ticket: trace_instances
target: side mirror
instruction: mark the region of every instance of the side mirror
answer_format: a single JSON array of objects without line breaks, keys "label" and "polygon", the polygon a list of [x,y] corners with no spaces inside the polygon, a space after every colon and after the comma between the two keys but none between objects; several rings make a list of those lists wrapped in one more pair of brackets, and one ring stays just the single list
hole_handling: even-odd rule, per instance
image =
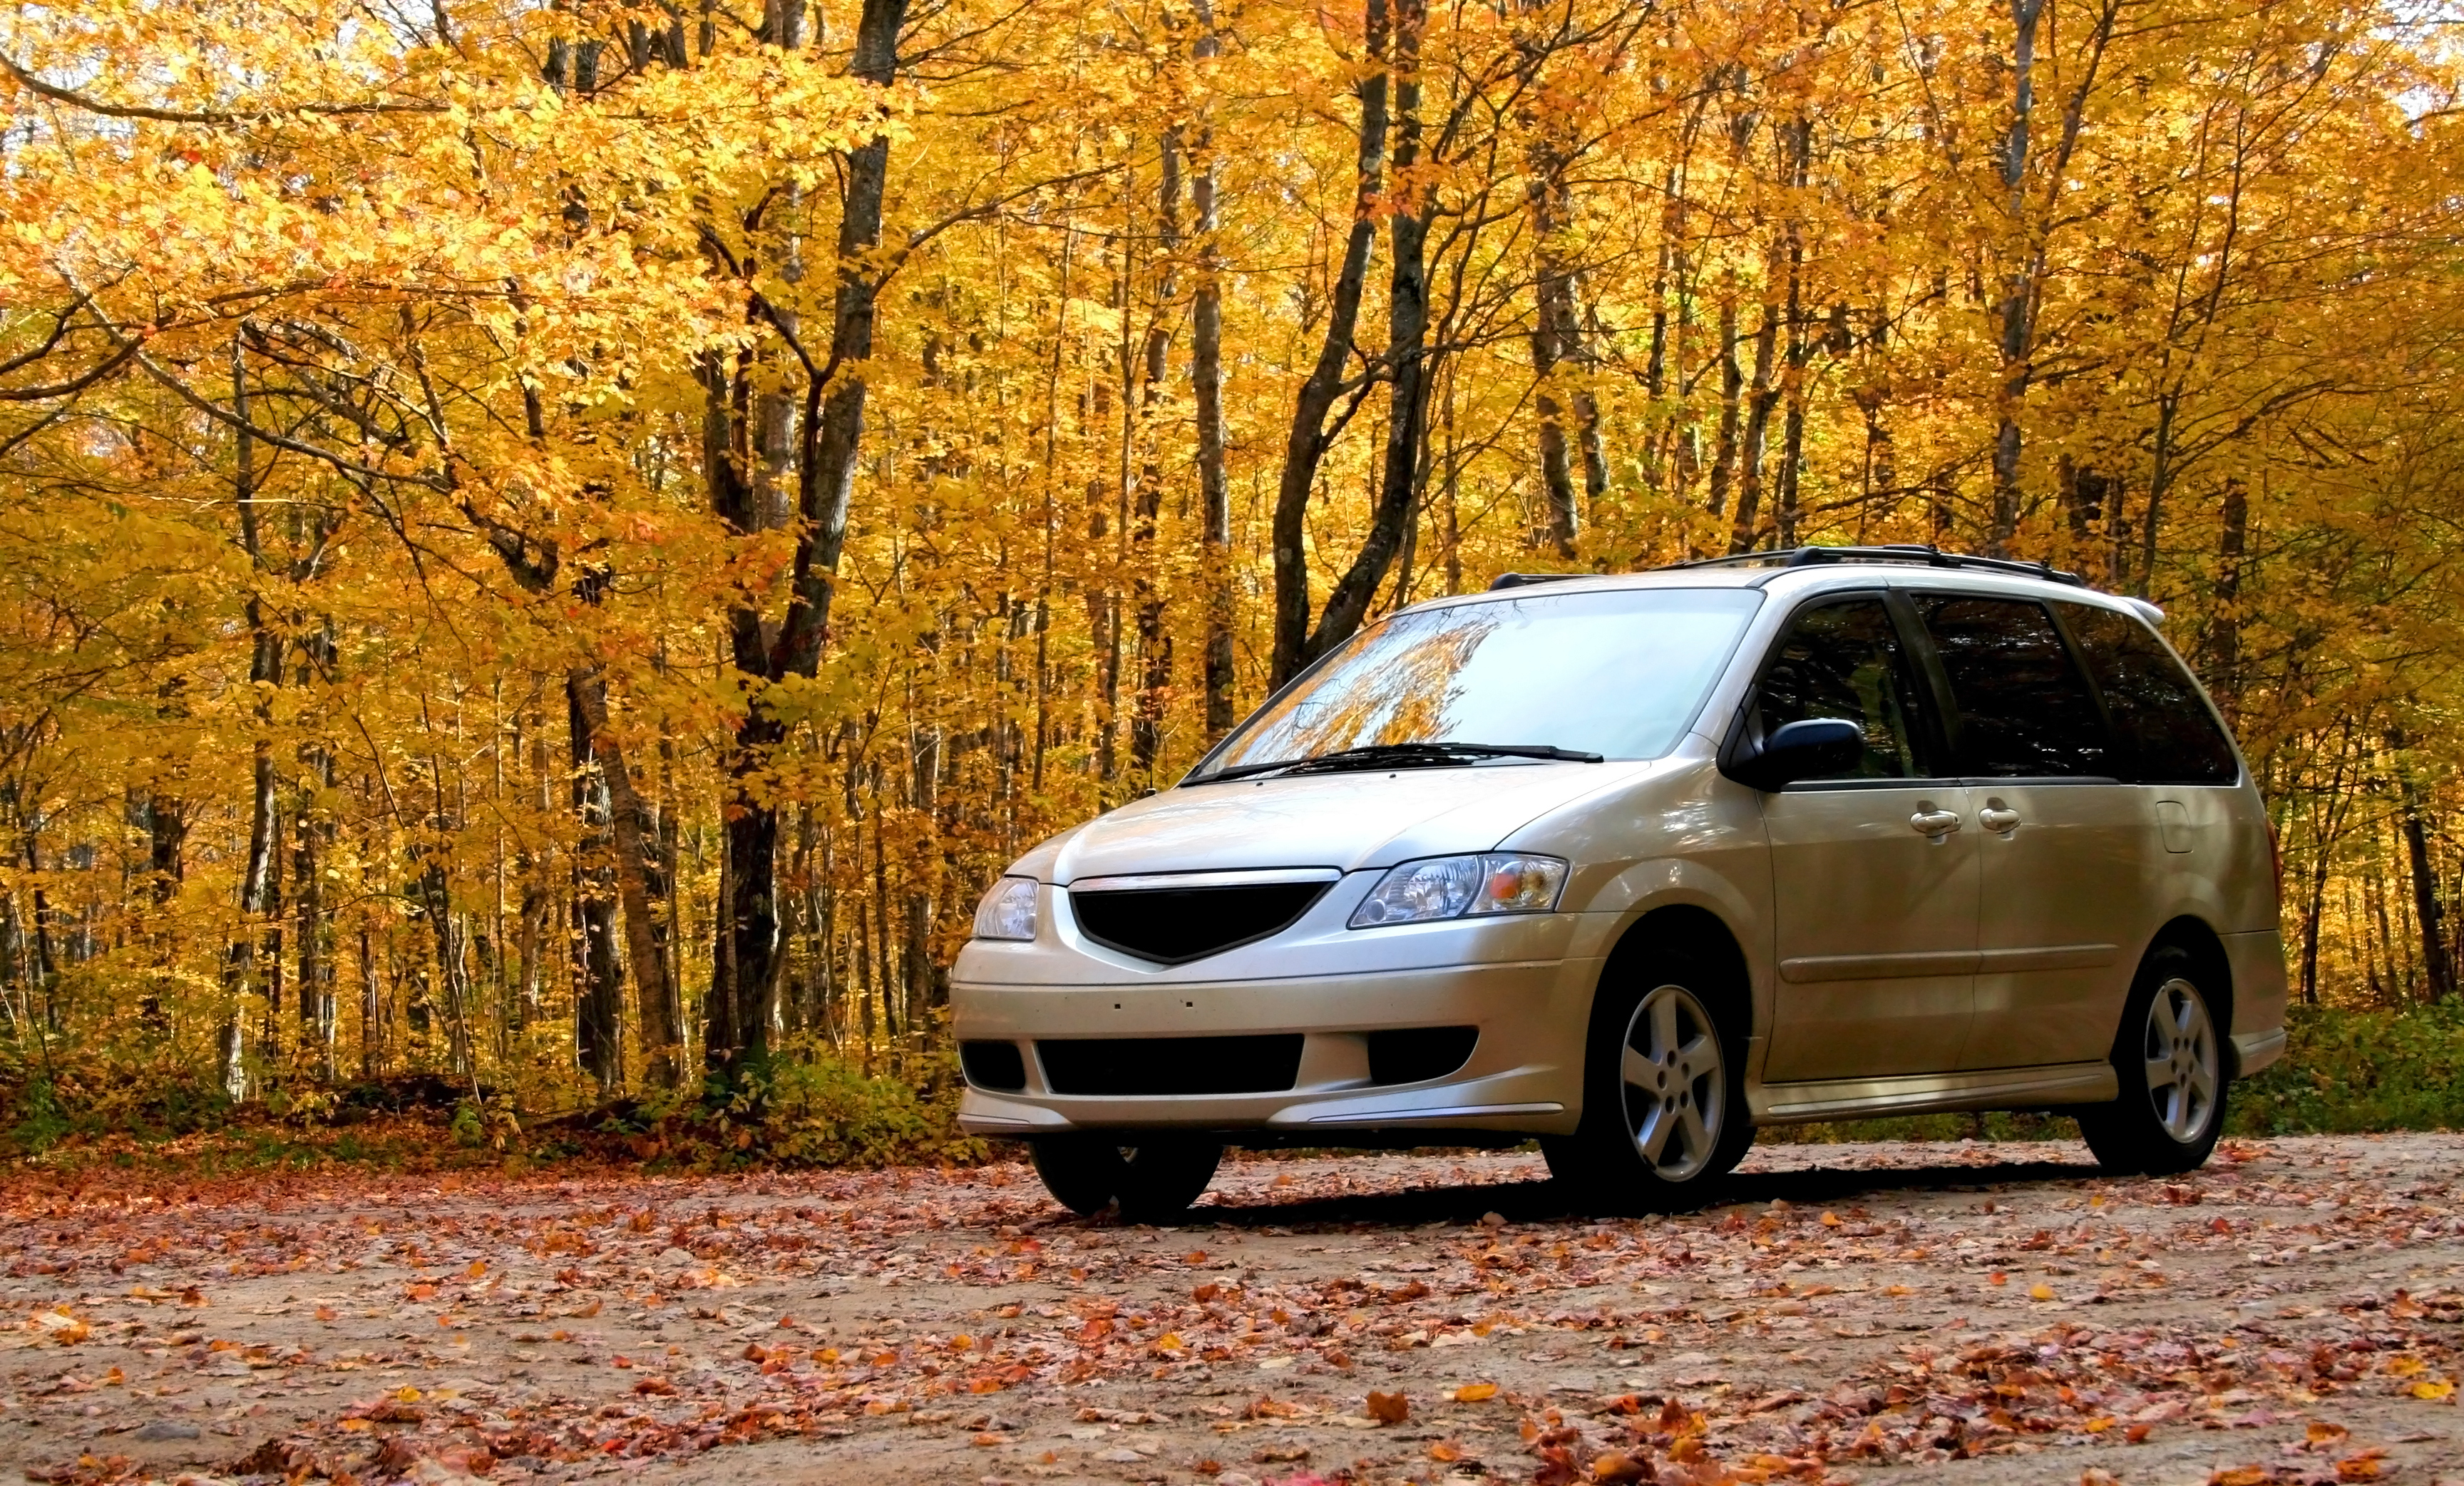
[{"label": "side mirror", "polygon": [[1782,725],[1756,749],[1739,756],[1728,770],[1731,777],[1759,790],[1774,791],[1794,781],[1840,773],[1854,766],[1864,753],[1865,740],[1860,726],[1843,719],[1806,719]]}]

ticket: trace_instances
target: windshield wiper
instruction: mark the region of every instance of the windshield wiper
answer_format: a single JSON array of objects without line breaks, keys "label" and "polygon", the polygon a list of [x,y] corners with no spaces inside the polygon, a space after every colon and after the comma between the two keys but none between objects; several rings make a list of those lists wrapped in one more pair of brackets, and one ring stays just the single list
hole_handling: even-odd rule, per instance
[{"label": "windshield wiper", "polygon": [[1500,744],[1445,742],[1368,744],[1318,755],[1236,765],[1184,782],[1192,786],[1285,771],[1331,771],[1353,768],[1463,763],[1482,758],[1518,758],[1590,763],[1605,762],[1602,754],[1544,744]]}]

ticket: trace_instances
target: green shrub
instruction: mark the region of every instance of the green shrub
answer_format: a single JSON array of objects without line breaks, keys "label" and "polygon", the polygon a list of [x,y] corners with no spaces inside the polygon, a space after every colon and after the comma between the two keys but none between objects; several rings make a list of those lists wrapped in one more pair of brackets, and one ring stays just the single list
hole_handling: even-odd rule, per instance
[{"label": "green shrub", "polygon": [[2236,1133],[2257,1135],[2464,1128],[2464,998],[2394,1011],[2295,1006],[2287,1014],[2289,1044],[2285,1057],[2234,1088],[2230,1127]]},{"label": "green shrub", "polygon": [[22,1152],[36,1153],[72,1136],[128,1134],[145,1138],[172,1137],[221,1127],[233,1116],[232,1100],[209,1074],[166,1055],[140,1055],[113,1050],[54,1049],[40,1052],[12,1047],[0,1051],[0,1124],[6,1124],[11,1141]]},{"label": "green shrub", "polygon": [[826,1054],[815,1052],[780,1059],[771,1064],[749,1127],[755,1155],[785,1165],[868,1167],[925,1162],[972,1163],[983,1159],[987,1147],[957,1127],[957,1108],[960,1084],[954,1055],[936,1059],[918,1087],[894,1078],[871,1076]]}]

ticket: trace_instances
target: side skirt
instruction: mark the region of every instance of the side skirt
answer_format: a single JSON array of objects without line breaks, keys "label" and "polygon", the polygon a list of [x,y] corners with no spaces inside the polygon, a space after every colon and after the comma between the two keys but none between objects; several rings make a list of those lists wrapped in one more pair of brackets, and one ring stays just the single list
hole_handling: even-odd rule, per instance
[{"label": "side skirt", "polygon": [[1748,1103],[1757,1124],[1779,1124],[1943,1111],[1977,1110],[2101,1102],[2119,1097],[2118,1077],[2109,1063],[2100,1061],[2034,1068],[1966,1071],[1941,1074],[1781,1083],[1750,1087]]}]

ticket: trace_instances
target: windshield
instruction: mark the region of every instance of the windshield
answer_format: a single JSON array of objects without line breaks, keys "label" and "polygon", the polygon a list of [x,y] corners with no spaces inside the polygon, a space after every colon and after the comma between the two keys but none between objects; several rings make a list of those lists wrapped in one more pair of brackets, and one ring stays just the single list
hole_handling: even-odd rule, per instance
[{"label": "windshield", "polygon": [[1695,717],[1762,597],[1756,590],[1705,588],[1542,593],[1406,612],[1362,633],[1254,717],[1191,778],[1201,781],[1224,768],[1314,756],[1370,744],[1445,743],[1550,745],[1626,760],[1658,758],[1670,750]]}]

